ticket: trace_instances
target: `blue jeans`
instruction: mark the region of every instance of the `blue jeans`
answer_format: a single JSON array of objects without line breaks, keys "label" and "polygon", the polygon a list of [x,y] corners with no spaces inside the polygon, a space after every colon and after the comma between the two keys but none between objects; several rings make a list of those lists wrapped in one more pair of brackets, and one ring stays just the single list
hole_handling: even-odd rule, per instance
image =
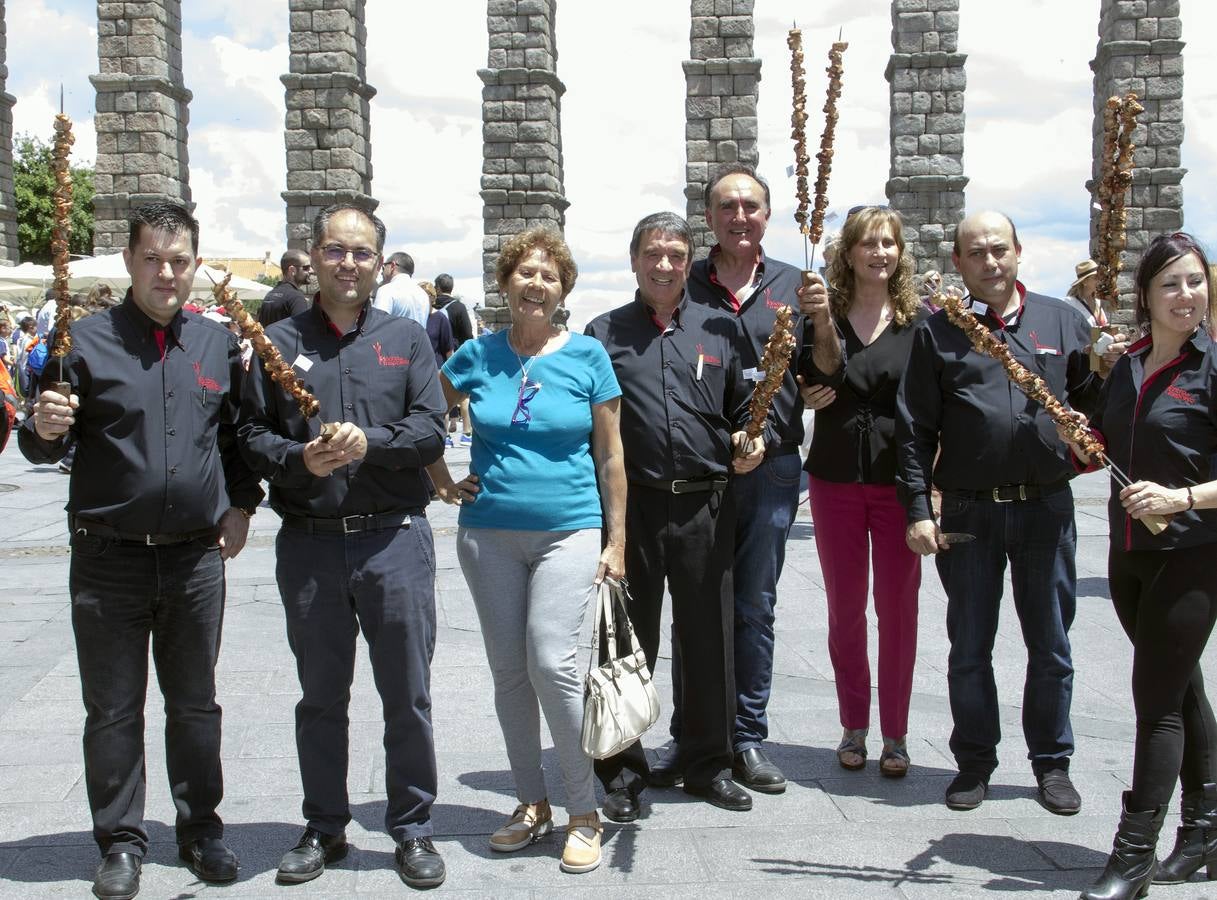
[{"label": "blue jeans", "polygon": [[965,499],[943,492],[941,530],[973,534],[975,540],[956,544],[936,556],[938,570],[948,597],[947,626],[949,640],[948,683],[954,726],[949,744],[960,769],[988,776],[997,766],[996,748],[1000,738],[999,705],[992,664],[1007,559],[1010,564],[1014,603],[1028,655],[1022,707],[1023,730],[1034,772],[1067,767],[1075,745],[1070,720],[1073,670],[1068,632],[1075,614],[1076,592],[1075,550],[1076,540],[1072,494],[1068,487],[1041,499],[1006,503]]},{"label": "blue jeans", "polygon": [[341,833],[351,818],[347,782],[349,755],[349,705],[360,630],[368,643],[375,686],[381,698],[384,720],[386,830],[396,842],[433,835],[430,812],[438,787],[431,715],[430,668],[436,636],[434,539],[426,517],[415,514],[409,527],[348,534],[311,534],[284,525],[276,539],[276,576],[285,612],[288,641],[296,660],[302,695],[295,709],[296,737],[304,799],[301,810],[309,826],[329,836]]},{"label": "blue jeans", "polygon": [[83,741],[86,785],[94,826],[94,837],[103,855],[125,851],[143,857],[149,841],[144,826],[145,775],[144,711],[147,688],[149,640],[165,707],[166,767],[176,812],[176,831],[179,844],[222,835],[223,827],[215,810],[224,792],[220,759],[221,709],[216,703],[214,672],[219,650],[225,591],[223,564],[216,544],[200,541],[156,547],[88,535],[72,535],[69,581],[73,625],[86,717]]},{"label": "blue jeans", "polygon": [[[767,708],[772,685],[776,588],[783,568],[786,543],[797,512],[802,473],[798,452],[768,457],[749,474],[732,476],[732,489],[736,503],[734,574],[734,665],[737,702],[732,744],[735,753],[759,746],[768,736]],[[681,649],[673,634],[673,684],[674,710],[670,727],[673,738],[680,740],[680,709],[677,702],[682,688],[679,677]]]}]

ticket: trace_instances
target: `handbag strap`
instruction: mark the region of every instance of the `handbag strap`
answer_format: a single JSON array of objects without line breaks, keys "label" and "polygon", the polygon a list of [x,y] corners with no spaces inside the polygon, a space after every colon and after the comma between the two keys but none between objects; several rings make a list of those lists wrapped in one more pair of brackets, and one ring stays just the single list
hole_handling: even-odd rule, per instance
[{"label": "handbag strap", "polygon": [[641,648],[628,615],[628,603],[629,599],[628,586],[625,582],[612,582],[610,605],[614,606],[620,603],[621,607],[621,630],[629,639],[631,654],[636,654],[640,652]]}]

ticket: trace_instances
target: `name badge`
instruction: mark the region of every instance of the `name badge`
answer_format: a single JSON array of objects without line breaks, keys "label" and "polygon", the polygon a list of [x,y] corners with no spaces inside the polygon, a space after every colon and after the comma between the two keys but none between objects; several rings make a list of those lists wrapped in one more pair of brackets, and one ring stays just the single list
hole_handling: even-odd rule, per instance
[{"label": "name badge", "polygon": [[747,381],[759,382],[764,380],[764,372],[755,367],[750,367],[743,370],[743,378]]},{"label": "name badge", "polygon": [[292,365],[304,372],[308,372],[314,364],[309,358],[300,353],[294,361]]},{"label": "name badge", "polygon": [[972,307],[973,312],[978,316],[983,316],[987,314],[989,307],[985,303],[978,301],[973,301]]}]

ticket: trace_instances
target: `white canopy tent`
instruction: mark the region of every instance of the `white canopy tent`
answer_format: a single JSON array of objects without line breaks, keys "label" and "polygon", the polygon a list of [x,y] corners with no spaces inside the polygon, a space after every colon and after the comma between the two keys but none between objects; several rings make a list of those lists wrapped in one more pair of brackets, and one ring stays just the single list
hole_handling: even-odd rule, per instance
[{"label": "white canopy tent", "polygon": [[[101,283],[108,284],[116,296],[121,297],[130,285],[130,277],[126,270],[122,255],[118,253],[73,260],[69,268],[69,286],[73,292],[85,292],[95,284]],[[23,303],[36,309],[42,304],[46,290],[52,286],[52,266],[24,263],[13,267],[0,267],[0,301]],[[191,299],[207,301],[211,299],[214,284],[222,281],[227,273],[201,264],[197,270],[191,292]],[[234,275],[228,285],[242,301],[262,297],[271,289],[260,283]]]}]

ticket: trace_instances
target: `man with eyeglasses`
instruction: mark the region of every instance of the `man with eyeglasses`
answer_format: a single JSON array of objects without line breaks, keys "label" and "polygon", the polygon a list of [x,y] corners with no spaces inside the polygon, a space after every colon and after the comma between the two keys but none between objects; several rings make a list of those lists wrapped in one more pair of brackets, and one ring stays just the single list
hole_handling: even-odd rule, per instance
[{"label": "man with eyeglasses", "polygon": [[[320,416],[305,420],[296,402],[255,362],[244,399],[247,422],[240,432],[250,464],[270,482],[270,503],[283,520],[276,542],[277,579],[303,695],[294,712],[306,828],[297,845],[283,857],[276,876],[281,884],[310,881],[346,854],[345,827],[351,818],[347,789],[349,701],[359,632],[365,634],[385,718],[386,829],[397,843],[396,862],[400,878],[413,888],[435,887],[445,879],[445,866],[432,841],[431,809],[438,787],[431,717],[430,668],[436,633],[433,537],[424,512],[430,494],[421,469],[442,456],[445,409],[430,341],[418,323],[372,308],[369,298],[379,268],[386,229],[377,217],[357,206],[339,203],[320,212],[313,223],[311,259],[320,289],[311,311],[274,324],[266,333],[320,404]],[[321,421],[342,423],[328,440],[319,436]]]},{"label": "man with eyeglasses", "polygon": [[[665,581],[672,600],[674,635],[687,650],[673,666],[681,666],[683,727],[677,762],[684,775],[684,791],[725,810],[751,810],[752,796],[731,780],[731,739],[735,708],[732,641],[733,598],[731,566],[735,540],[735,499],[730,487],[731,476],[752,470],[762,461],[763,440],[749,440],[742,429],[749,418],[750,392],[741,371],[742,333],[733,318],[689,301],[684,293],[693,240],[687,221],[672,213],[655,213],[640,220],[630,242],[630,262],[638,285],[633,301],[593,320],[585,331],[605,345],[622,391],[621,434],[629,483],[626,511],[625,571],[631,587],[630,617],[652,670],[657,659]],[[639,817],[639,794],[650,781],[650,769],[640,741],[595,766],[606,790],[604,813],[612,821],[627,822]]]},{"label": "man with eyeglasses", "polygon": [[299,250],[287,250],[280,259],[281,280],[264,298],[258,309],[257,321],[265,327],[280,320],[305,311],[309,308],[309,300],[301,290],[309,284],[313,270],[308,254]]},{"label": "man with eyeglasses", "polygon": [[389,256],[384,262],[381,284],[373,295],[375,307],[396,316],[410,318],[425,328],[431,312],[431,301],[426,292],[413,279],[414,261],[408,253],[398,252]]},{"label": "man with eyeglasses", "polygon": [[[184,310],[199,262],[199,223],[178,203],[147,204],[131,211],[129,243],[122,253],[132,284],[121,304],[72,323],[70,352],[47,364],[45,388],[19,434],[20,451],[33,463],[54,463],[63,457],[71,436],[79,450],[71,474],[67,506],[71,536],[69,583],[72,625],[86,713],[83,740],[85,780],[95,839],[104,858],[95,875],[93,893],[104,900],[136,897],[149,840],[143,819],[146,788],[144,718],[150,644],[165,710],[165,764],[176,814],[178,854],[199,880],[231,883],[238,875],[238,860],[223,842],[224,826],[216,810],[223,795],[221,756],[222,709],[216,702],[215,678],[225,597],[224,561],[239,554],[263,491],[236,446],[243,368],[237,339],[220,325]],[[69,397],[52,388],[50,380],[70,383]]]}]

